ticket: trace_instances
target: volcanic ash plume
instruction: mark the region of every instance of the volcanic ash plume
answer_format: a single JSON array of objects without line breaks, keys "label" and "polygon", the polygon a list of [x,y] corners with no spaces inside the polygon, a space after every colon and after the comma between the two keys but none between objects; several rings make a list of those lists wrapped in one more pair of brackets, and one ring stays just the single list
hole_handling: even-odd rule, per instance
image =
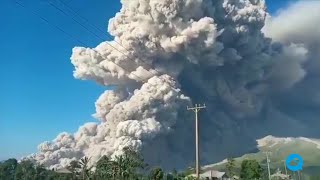
[{"label": "volcanic ash plume", "polygon": [[[272,18],[267,14],[264,2],[259,0],[121,0],[122,8],[109,23],[109,33],[115,37],[115,41],[103,42],[94,49],[82,47],[74,47],[71,59],[75,67],[74,76],[79,79],[93,80],[102,85],[116,85],[116,89],[105,91],[96,102],[96,112],[94,116],[101,122],[84,124],[74,135],[61,133],[55,140],[39,145],[39,152],[30,157],[50,168],[59,168],[67,165],[70,161],[79,159],[84,156],[91,157],[92,164],[104,155],[113,157],[122,153],[123,147],[130,146],[142,152],[147,162],[152,165],[159,165],[166,169],[181,168],[192,165],[194,154],[194,114],[185,109],[193,103],[206,103],[208,108],[201,112],[201,163],[211,163],[252,150],[256,147],[255,140],[269,134],[277,136],[320,136],[319,131],[315,127],[320,124],[315,117],[319,117],[320,97],[319,73],[320,19],[319,2],[299,2]],[[309,13],[308,7],[312,7],[313,13]]]}]

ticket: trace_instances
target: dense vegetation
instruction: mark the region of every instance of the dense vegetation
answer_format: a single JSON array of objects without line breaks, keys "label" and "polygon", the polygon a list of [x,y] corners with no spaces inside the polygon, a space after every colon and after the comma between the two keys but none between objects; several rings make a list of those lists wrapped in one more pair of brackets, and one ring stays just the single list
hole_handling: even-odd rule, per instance
[{"label": "dense vegetation", "polygon": [[[51,170],[49,170],[42,166],[34,164],[33,162],[28,160],[19,162],[15,159],[9,159],[0,163],[0,180],[170,180],[195,179],[189,176],[194,171],[189,170],[179,174],[175,169],[171,172],[164,172],[161,168],[148,166],[141,155],[130,148],[125,148],[124,154],[113,159],[106,156],[104,156],[97,162],[95,166],[89,166],[90,159],[86,157],[83,158],[79,161],[73,161],[67,168],[67,172],[58,172]],[[241,166],[241,170],[236,170],[234,161],[231,157],[227,162],[226,172],[229,177],[239,176],[242,180],[262,179],[260,180],[267,179],[265,171],[256,160],[243,160]],[[315,176],[311,180],[320,180],[319,176]]]},{"label": "dense vegetation", "polygon": [[241,179],[253,179],[251,180],[257,179],[261,179],[263,175],[263,170],[259,163],[255,160],[244,160],[241,165],[241,171],[240,175]]},{"label": "dense vegetation", "polygon": [[0,180],[110,180],[160,180],[164,179],[171,180],[178,180],[186,178],[187,174],[179,173],[174,170],[170,173],[165,173],[162,169],[157,167],[153,168],[144,163],[143,157],[138,153],[129,148],[125,148],[123,155],[119,156],[112,160],[106,156],[102,157],[96,164],[94,167],[89,165],[90,158],[85,157],[78,161],[74,161],[67,167],[68,173],[58,173],[52,170],[49,170],[40,165],[35,164],[31,161],[27,160],[19,163],[16,159],[9,159],[1,163],[0,164]]}]

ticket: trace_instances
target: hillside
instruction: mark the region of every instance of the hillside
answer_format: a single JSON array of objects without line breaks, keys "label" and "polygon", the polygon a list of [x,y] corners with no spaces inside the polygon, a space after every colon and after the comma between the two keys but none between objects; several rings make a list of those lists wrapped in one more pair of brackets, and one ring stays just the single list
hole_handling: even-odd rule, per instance
[{"label": "hillside", "polygon": [[[288,155],[293,154],[300,154],[304,160],[304,164],[302,172],[305,176],[315,175],[320,173],[320,140],[300,137],[298,138],[279,138],[271,136],[267,136],[267,137],[257,140],[258,147],[259,151],[256,153],[252,153],[246,154],[240,157],[235,158],[235,161],[237,169],[240,169],[241,162],[245,159],[254,159],[258,161],[262,166],[267,167],[266,154],[267,151],[271,152],[270,157],[270,161],[271,174],[279,167],[284,173],[284,161]],[[226,160],[222,161],[222,162],[206,166],[203,167],[203,170],[210,169],[225,170]],[[288,173],[292,173],[289,171],[288,169]]]}]

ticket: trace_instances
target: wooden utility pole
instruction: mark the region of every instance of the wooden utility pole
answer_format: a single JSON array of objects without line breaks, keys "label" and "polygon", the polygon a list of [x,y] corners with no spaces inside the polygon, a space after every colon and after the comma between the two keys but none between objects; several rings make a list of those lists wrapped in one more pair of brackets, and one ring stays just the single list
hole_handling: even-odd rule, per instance
[{"label": "wooden utility pole", "polygon": [[198,112],[202,109],[206,108],[205,103],[202,107],[200,104],[196,104],[194,105],[196,106],[191,108],[187,107],[187,110],[191,110],[194,111],[195,115],[195,129],[196,145],[196,175],[198,180],[200,179],[200,175],[199,160],[199,129],[198,116]]}]

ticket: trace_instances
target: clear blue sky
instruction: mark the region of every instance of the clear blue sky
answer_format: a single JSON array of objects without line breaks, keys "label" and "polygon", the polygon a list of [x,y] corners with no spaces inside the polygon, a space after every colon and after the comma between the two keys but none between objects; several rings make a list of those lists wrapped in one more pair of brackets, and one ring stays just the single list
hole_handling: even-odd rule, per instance
[{"label": "clear blue sky", "polygon": [[[61,131],[74,132],[85,122],[94,121],[91,116],[94,112],[94,102],[106,88],[89,81],[82,81],[74,79],[72,74],[73,68],[69,59],[73,47],[80,44],[58,30],[49,25],[30,11],[36,11],[48,20],[79,39],[92,48],[102,41],[65,16],[48,4],[49,0],[21,0],[27,9],[18,5],[12,0],[0,0],[0,16],[2,20],[0,31],[0,68],[0,160],[12,157],[20,157],[35,152],[38,144],[46,140],[52,140]],[[120,8],[120,0],[62,0],[74,9],[78,10],[82,15],[101,28],[106,30],[108,21]],[[287,0],[267,0],[269,11],[273,13],[289,4]],[[99,35],[107,40],[109,36]],[[56,4],[59,0],[50,0]]]}]

